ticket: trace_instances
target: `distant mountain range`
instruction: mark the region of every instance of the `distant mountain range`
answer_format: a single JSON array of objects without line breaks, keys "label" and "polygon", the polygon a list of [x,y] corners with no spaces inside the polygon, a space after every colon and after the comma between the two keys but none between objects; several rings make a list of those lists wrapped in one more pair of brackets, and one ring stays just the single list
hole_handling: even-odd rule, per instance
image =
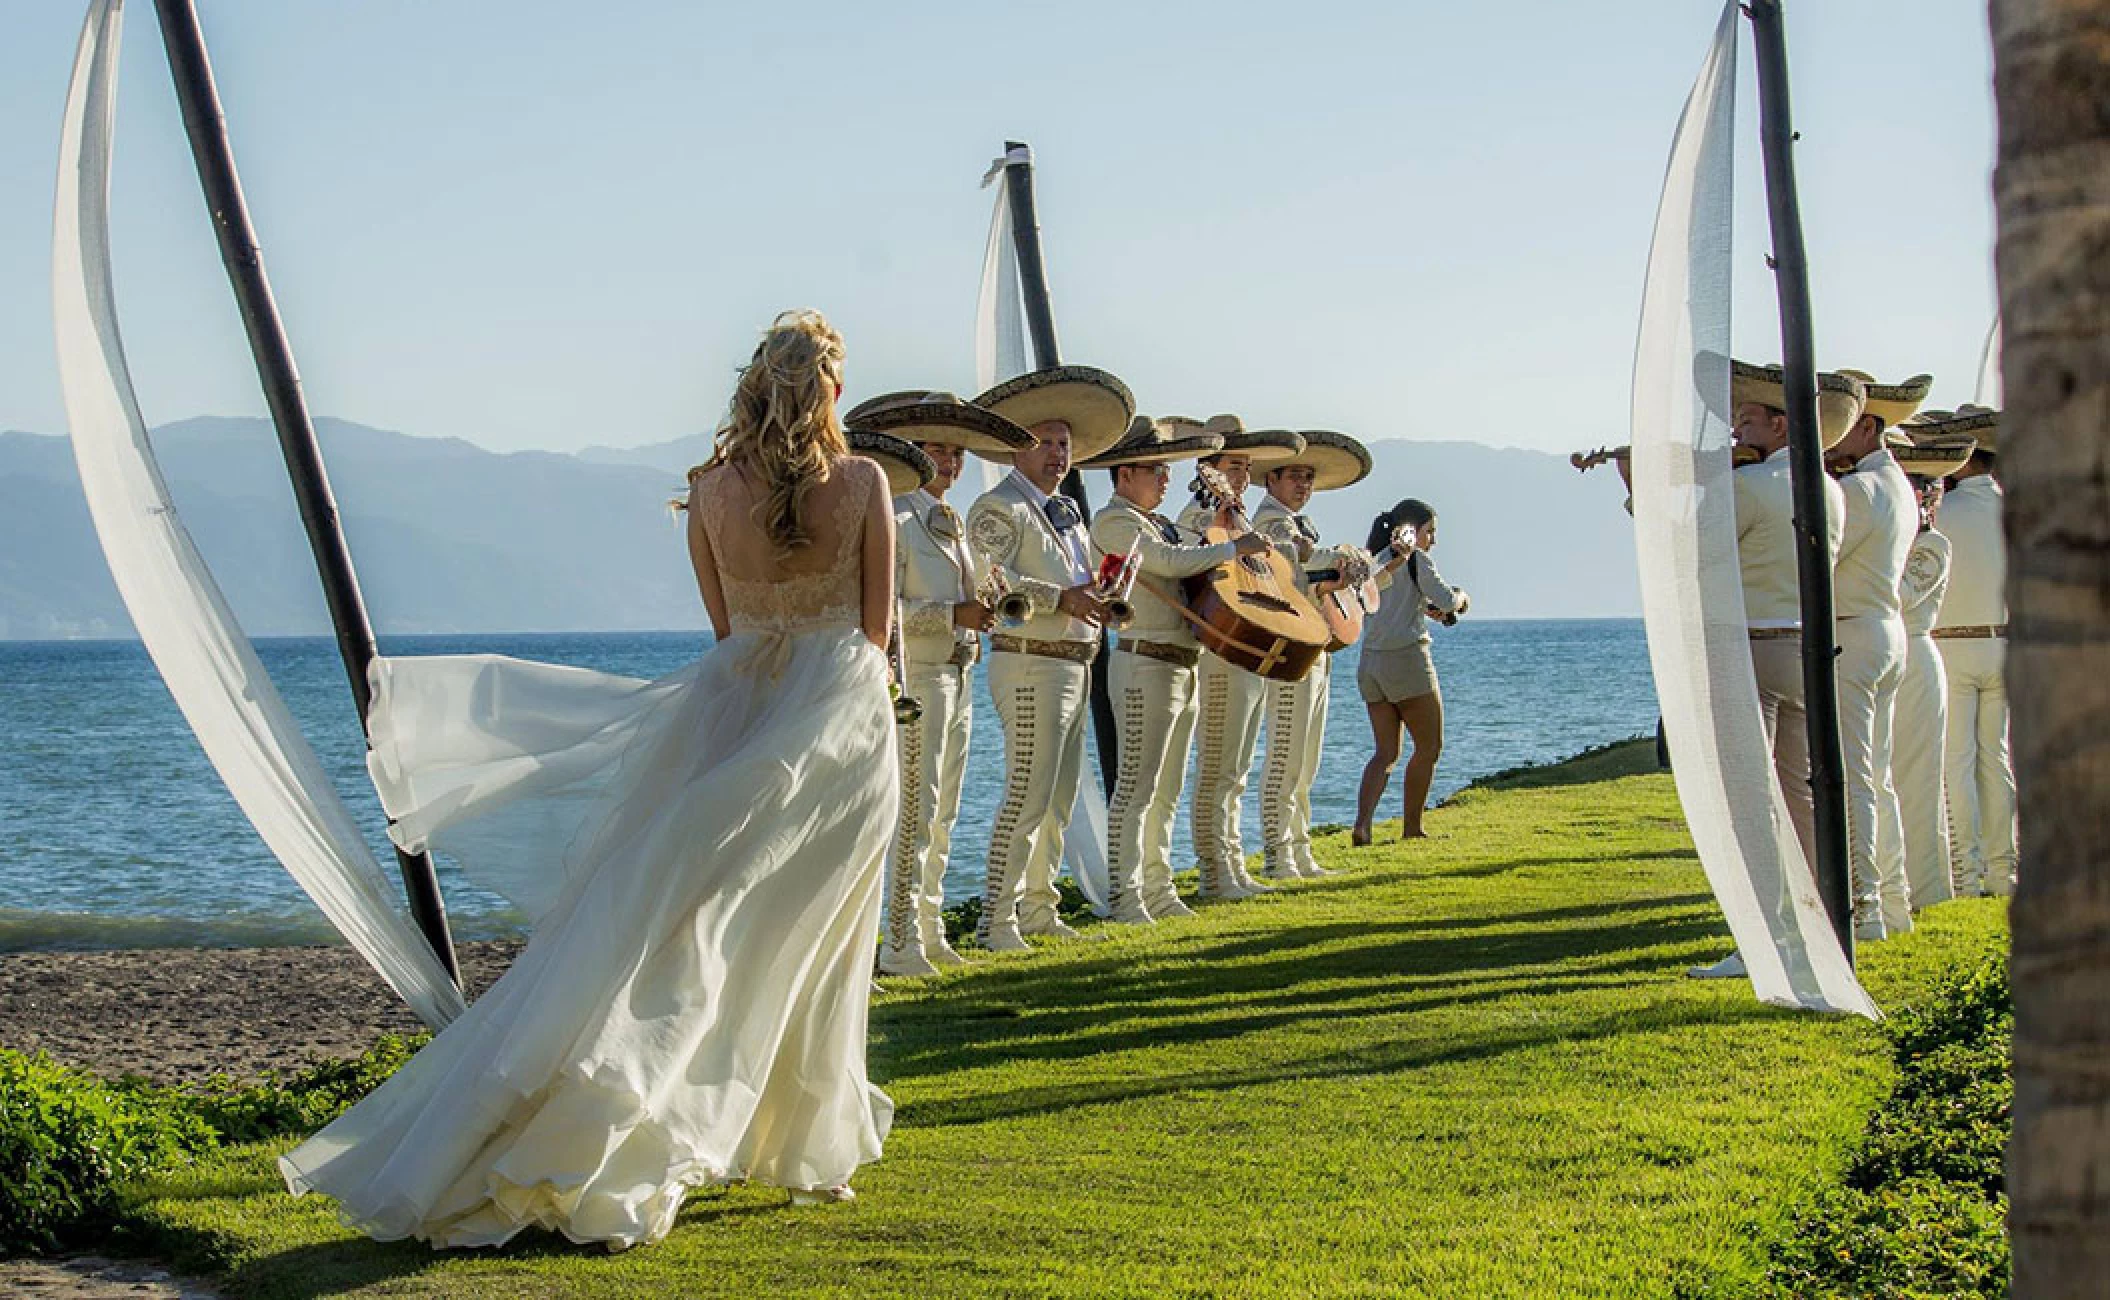
[{"label": "distant mountain range", "polygon": [[[709,454],[707,434],[631,449],[495,454],[458,439],[416,437],[323,418],[317,428],[372,620],[384,634],[689,629],[705,625],[679,526],[666,507],[688,468]],[[1421,497],[1441,512],[1438,561],[1447,578],[1472,590],[1477,615],[1492,617],[1627,617],[1639,614],[1631,536],[1615,482],[1581,481],[1559,456],[1461,442],[1393,442],[1373,445],[1376,473],[1353,489],[1320,495],[1312,512],[1326,536],[1362,540],[1373,514],[1403,496]],[[163,426],[152,435],[178,509],[248,632],[259,636],[326,633],[327,617],[272,430],[265,419],[203,417]],[[95,538],[67,442],[63,437],[0,432],[0,639],[126,637],[131,629]],[[1086,479],[1095,504],[1109,491],[1103,473]]]}]

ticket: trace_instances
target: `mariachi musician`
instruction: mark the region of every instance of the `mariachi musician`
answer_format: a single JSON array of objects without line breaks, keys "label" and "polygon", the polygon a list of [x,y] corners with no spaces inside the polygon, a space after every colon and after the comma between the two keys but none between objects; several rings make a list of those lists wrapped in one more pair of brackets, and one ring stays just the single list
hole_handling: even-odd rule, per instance
[{"label": "mariachi musician", "polygon": [[[1197,773],[1191,813],[1192,837],[1201,879],[1200,897],[1214,900],[1237,900],[1268,891],[1246,871],[1239,813],[1262,723],[1268,680],[1216,653],[1205,651],[1197,672],[1200,697]],[[1202,536],[1224,506],[1236,504],[1250,484],[1253,468],[1285,460],[1303,451],[1303,439],[1288,430],[1246,431],[1236,415],[1217,415],[1201,425],[1202,432],[1223,438],[1222,450],[1200,461],[1222,475],[1231,499],[1224,503],[1200,492],[1181,514],[1178,525],[1191,535]]]},{"label": "mariachi musician", "polygon": [[1955,896],[1944,792],[1947,704],[1947,682],[1941,655],[1932,634],[1950,580],[1952,549],[1948,538],[1935,528],[1943,500],[1943,480],[1963,468],[1977,445],[1972,437],[1929,434],[1927,429],[1953,418],[1952,412],[1922,410],[1893,430],[1892,452],[1915,488],[1920,526],[1909,555],[1900,593],[1906,640],[1905,665],[1896,701],[1892,776],[1900,807],[1907,879],[1915,912]]},{"label": "mariachi musician", "polygon": [[[1108,808],[1109,907],[1113,922],[1138,925],[1192,914],[1175,892],[1171,859],[1172,829],[1183,787],[1196,714],[1197,670],[1202,654],[1181,589],[1182,581],[1266,548],[1266,540],[1249,531],[1228,542],[1202,543],[1187,537],[1158,511],[1170,487],[1170,464],[1218,452],[1223,440],[1192,420],[1137,418],[1123,441],[1088,464],[1109,470],[1114,494],[1091,522],[1092,541],[1108,556],[1133,556],[1137,572],[1109,672],[1110,693],[1119,725],[1117,776]],[[1216,521],[1229,530],[1228,510]]]},{"label": "mariachi musician", "polygon": [[[1331,601],[1360,628],[1360,579],[1367,580],[1368,557],[1352,547],[1324,548],[1317,526],[1302,512],[1315,492],[1339,490],[1363,480],[1372,470],[1371,456],[1361,443],[1347,435],[1328,431],[1301,431],[1305,446],[1296,456],[1267,466],[1263,481],[1267,494],[1254,511],[1253,527],[1271,541],[1296,572],[1298,589],[1319,604]],[[1261,789],[1263,877],[1276,880],[1325,875],[1311,852],[1311,792],[1318,770],[1328,712],[1332,653],[1320,655],[1310,672],[1297,681],[1267,683],[1267,738]],[[1329,569],[1333,574],[1315,584],[1311,574]]]},{"label": "mariachi musician", "polygon": [[1110,612],[1095,583],[1096,554],[1078,508],[1059,488],[1069,466],[1106,450],[1125,435],[1134,414],[1134,398],[1118,377],[1089,367],[1062,366],[1021,375],[982,394],[975,402],[1026,429],[1036,443],[1013,454],[987,452],[984,458],[1013,464],[1013,472],[972,504],[967,521],[969,544],[1018,612],[1017,621],[992,635],[988,683],[1005,735],[1005,784],[992,832],[978,940],[986,948],[999,951],[1025,949],[1024,934],[1070,939],[1076,933],[1057,916],[1055,878],[1082,774],[1089,717],[1090,666],[1099,652],[1099,628]]},{"label": "mariachi musician", "polygon": [[902,688],[920,707],[900,728],[900,810],[887,890],[887,925],[878,963],[882,975],[927,975],[963,960],[947,943],[941,913],[950,842],[963,786],[972,720],[972,668],[980,655],[980,633],[991,629],[995,613],[981,595],[981,573],[967,545],[962,519],[943,498],[959,477],[967,451],[1007,454],[1032,444],[1032,435],[996,413],[966,403],[949,393],[916,391],[875,397],[847,413],[846,423],[853,440],[882,435],[911,443],[929,460],[935,473],[922,487],[895,485],[896,581],[905,664]]}]

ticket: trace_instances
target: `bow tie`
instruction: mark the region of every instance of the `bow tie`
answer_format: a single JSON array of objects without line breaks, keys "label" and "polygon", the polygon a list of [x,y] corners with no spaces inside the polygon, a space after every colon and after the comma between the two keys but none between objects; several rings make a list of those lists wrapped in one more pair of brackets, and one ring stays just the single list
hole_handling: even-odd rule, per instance
[{"label": "bow tie", "polygon": [[959,518],[955,511],[947,504],[939,502],[929,512],[929,527],[934,534],[947,540],[956,540],[961,536]]},{"label": "bow tie", "polygon": [[1162,540],[1171,545],[1180,545],[1180,535],[1176,526],[1170,521],[1158,514],[1152,513],[1148,517],[1155,526]]},{"label": "bow tie", "polygon": [[1318,530],[1306,517],[1300,514],[1292,515],[1293,527],[1299,536],[1309,542],[1316,543],[1319,538]]},{"label": "bow tie", "polygon": [[1060,534],[1081,525],[1081,516],[1075,504],[1066,496],[1057,495],[1049,498],[1043,506],[1043,512],[1050,525]]}]

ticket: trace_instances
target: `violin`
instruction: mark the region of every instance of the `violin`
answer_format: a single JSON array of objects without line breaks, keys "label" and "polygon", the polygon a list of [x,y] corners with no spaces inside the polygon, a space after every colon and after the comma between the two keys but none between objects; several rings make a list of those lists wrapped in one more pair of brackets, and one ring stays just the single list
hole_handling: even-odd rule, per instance
[{"label": "violin", "polygon": [[[1580,472],[1586,472],[1605,463],[1630,457],[1631,453],[1630,444],[1613,447],[1600,447],[1592,451],[1572,453],[1569,458],[1571,466]],[[1759,463],[1765,459],[1764,454],[1753,448],[1735,443],[1732,447],[1732,466],[1738,468]]]}]

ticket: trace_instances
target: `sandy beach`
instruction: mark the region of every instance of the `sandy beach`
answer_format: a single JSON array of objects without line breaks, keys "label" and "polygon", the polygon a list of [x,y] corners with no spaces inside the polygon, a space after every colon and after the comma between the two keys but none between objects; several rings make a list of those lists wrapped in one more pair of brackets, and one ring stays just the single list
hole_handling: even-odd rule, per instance
[{"label": "sandy beach", "polygon": [[[60,1061],[106,1077],[133,1074],[173,1084],[219,1073],[244,1078],[359,1053],[384,1032],[413,1033],[422,1026],[366,963],[348,947],[212,948],[0,953],[0,1047],[43,1052]],[[472,996],[494,983],[520,949],[518,940],[464,943],[458,953]]]}]

